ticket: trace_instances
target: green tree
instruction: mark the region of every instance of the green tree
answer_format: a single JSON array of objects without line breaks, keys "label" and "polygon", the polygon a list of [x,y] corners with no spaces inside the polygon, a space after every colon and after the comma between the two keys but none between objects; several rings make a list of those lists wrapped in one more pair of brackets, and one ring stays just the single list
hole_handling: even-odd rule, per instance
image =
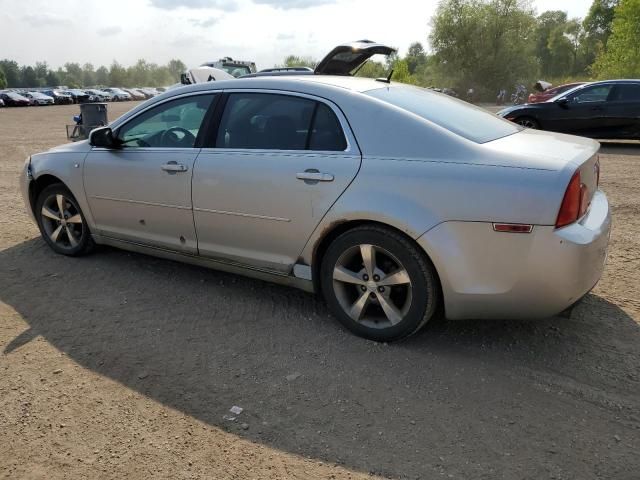
[{"label": "green tree", "polygon": [[85,63],[82,67],[82,80],[83,86],[92,86],[97,84],[96,79],[96,74],[93,65],[90,63]]},{"label": "green tree", "polygon": [[368,61],[357,71],[356,76],[360,77],[371,78],[378,78],[385,77],[389,74],[385,64],[375,61]]},{"label": "green tree", "polygon": [[534,35],[535,41],[535,54],[539,62],[541,76],[545,78],[550,78],[557,77],[564,74],[564,67],[568,58],[569,45],[564,38],[564,32],[567,21],[567,16],[566,12],[560,11],[546,11],[538,16],[537,20],[537,24]]},{"label": "green tree", "polygon": [[40,85],[38,85],[36,73],[33,67],[29,66],[23,66],[21,69],[21,87],[36,87]]},{"label": "green tree", "polygon": [[124,86],[129,84],[127,77],[127,72],[125,68],[116,61],[114,60],[111,65],[109,71],[109,84],[112,86]]},{"label": "green tree", "polygon": [[497,90],[529,79],[535,75],[537,68],[534,53],[534,35],[536,20],[529,0],[442,0],[432,20],[432,30],[430,38],[435,58],[434,68],[438,71],[436,76],[449,84],[441,86],[456,87],[461,90],[471,87],[482,97],[493,99]]},{"label": "green tree", "polygon": [[0,66],[0,89],[3,89],[7,87],[7,82],[6,77],[2,68]]},{"label": "green tree", "polygon": [[101,66],[96,70],[95,75],[95,83],[99,85],[109,85],[110,83],[109,75],[109,71],[105,66]]},{"label": "green tree", "polygon": [[610,37],[608,38],[606,50],[600,53],[593,67],[594,73],[600,78],[640,78],[640,0],[622,0],[616,8]]},{"label": "green tree", "polygon": [[584,28],[590,38],[598,41],[605,46],[612,30],[612,24],[614,17],[615,9],[621,0],[594,0],[586,17],[583,22]]},{"label": "green tree", "polygon": [[79,63],[67,62],[69,63],[65,63],[64,68],[58,73],[64,84],[72,88],[77,88],[83,85],[83,72],[81,67]]},{"label": "green tree", "polygon": [[7,87],[18,87],[21,83],[21,79],[20,68],[17,62],[8,59],[0,60],[0,67],[3,71],[6,77]]},{"label": "green tree", "polygon": [[278,67],[309,67],[314,69],[318,62],[310,57],[305,57],[294,55],[288,55],[284,60],[283,65],[278,65]]},{"label": "green tree", "polygon": [[47,86],[53,87],[58,86],[62,83],[57,73],[52,70],[49,70],[46,77],[45,84]]},{"label": "green tree", "polygon": [[428,58],[423,46],[420,42],[415,42],[410,45],[405,59],[407,62],[408,70],[411,75],[415,74],[419,68],[426,64]]},{"label": "green tree", "polygon": [[187,69],[186,65],[182,61],[178,59],[173,59],[169,61],[167,67],[171,78],[170,82],[179,82],[181,74],[185,72]]},{"label": "green tree", "polygon": [[36,62],[34,69],[36,76],[36,86],[43,87],[47,85],[46,79],[49,69],[47,62],[43,61],[44,62]]}]

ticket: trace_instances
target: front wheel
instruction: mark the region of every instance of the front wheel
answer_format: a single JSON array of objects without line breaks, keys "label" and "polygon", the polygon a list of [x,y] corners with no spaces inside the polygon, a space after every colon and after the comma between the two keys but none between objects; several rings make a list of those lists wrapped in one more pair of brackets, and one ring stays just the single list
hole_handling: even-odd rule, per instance
[{"label": "front wheel", "polygon": [[376,226],[365,226],[355,228],[339,236],[329,247],[322,261],[320,277],[322,291],[330,310],[344,326],[359,336],[377,341],[394,341],[408,336],[416,332],[432,318],[435,312],[439,295],[439,285],[433,266],[424,253],[411,241],[393,230]]},{"label": "front wheel", "polygon": [[526,128],[535,129],[540,129],[540,125],[539,124],[534,118],[528,117],[520,117],[515,119],[515,123],[516,123]]},{"label": "front wheel", "polygon": [[78,256],[89,252],[95,246],[84,216],[77,202],[69,190],[63,185],[58,183],[47,186],[37,197],[35,209],[35,214],[41,234],[49,246],[57,253],[70,256]]}]

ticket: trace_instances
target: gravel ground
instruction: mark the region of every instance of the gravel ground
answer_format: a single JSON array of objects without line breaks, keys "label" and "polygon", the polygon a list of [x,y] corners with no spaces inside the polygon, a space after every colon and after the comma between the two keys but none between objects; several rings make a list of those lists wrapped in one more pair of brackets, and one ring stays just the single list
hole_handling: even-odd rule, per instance
[{"label": "gravel ground", "polygon": [[[604,144],[601,181],[614,210],[614,226],[607,268],[600,284],[569,316],[539,321],[438,321],[413,339],[393,345],[373,344],[342,331],[320,300],[303,292],[227,274],[105,248],[88,257],[73,259],[57,256],[46,247],[24,211],[16,180],[25,157],[65,141],[64,126],[77,111],[76,105],[0,110],[0,473],[5,478],[217,478],[362,478],[376,475],[395,478],[520,479],[640,479],[640,155],[640,144]],[[112,119],[133,105],[129,103],[109,105]],[[239,415],[228,412],[232,405],[244,408]]]}]

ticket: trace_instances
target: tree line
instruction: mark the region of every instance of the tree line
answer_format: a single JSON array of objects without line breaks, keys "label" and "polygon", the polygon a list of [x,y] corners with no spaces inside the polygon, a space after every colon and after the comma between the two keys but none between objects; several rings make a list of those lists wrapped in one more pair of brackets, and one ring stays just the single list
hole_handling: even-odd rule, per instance
[{"label": "tree line", "polygon": [[143,59],[139,60],[132,66],[125,67],[115,61],[108,67],[102,65],[96,69],[92,64],[67,63],[54,70],[45,62],[38,62],[34,65],[21,65],[12,60],[5,59],[0,61],[0,88],[23,88],[65,85],[70,88],[88,87],[97,85],[104,86],[136,87],[145,86],[166,86],[179,82],[180,76],[187,68],[181,60],[172,59],[165,65],[150,63]]},{"label": "tree line", "polygon": [[[431,20],[431,32],[428,38],[429,51],[419,42],[412,43],[404,57],[392,56],[384,63],[370,61],[357,74],[361,76],[374,77],[387,76],[390,69],[394,69],[393,80],[419,85],[452,88],[461,93],[472,87],[478,98],[494,99],[500,89],[513,89],[517,83],[531,86],[536,80],[545,80],[554,84],[567,83],[572,81],[614,78],[640,78],[640,0],[594,0],[585,19],[569,18],[566,12],[560,10],[548,11],[536,15],[530,0],[442,0]],[[284,66],[304,65],[313,66],[316,62],[310,58],[291,55],[284,59]]]},{"label": "tree line", "polygon": [[[393,80],[419,85],[453,88],[461,93],[472,87],[478,98],[492,99],[500,89],[511,89],[517,84],[530,85],[540,78],[555,84],[578,80],[640,77],[640,0],[594,0],[585,19],[569,18],[566,12],[560,10],[546,11],[536,16],[530,0],[442,0],[430,21],[431,29],[426,49],[421,42],[414,42],[403,57],[393,55],[384,63],[369,61],[357,74],[372,77],[387,76],[390,69],[394,69]],[[186,67],[182,61],[174,59],[164,66],[140,60],[133,66],[125,67],[115,61],[108,67],[102,66],[96,69],[90,64],[67,63],[56,70],[50,68],[46,62],[38,62],[33,66],[20,66],[13,60],[0,60],[0,87],[32,87],[62,85],[73,87],[97,85],[126,86],[160,86],[176,83]],[[309,57],[290,55],[284,59],[283,66],[314,66],[317,62]]]}]

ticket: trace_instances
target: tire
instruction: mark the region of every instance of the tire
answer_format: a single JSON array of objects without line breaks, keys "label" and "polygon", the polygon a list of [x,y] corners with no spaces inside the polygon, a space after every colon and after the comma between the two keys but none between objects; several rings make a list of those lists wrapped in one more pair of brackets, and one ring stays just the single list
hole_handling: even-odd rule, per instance
[{"label": "tire", "polygon": [[375,341],[391,342],[407,337],[417,332],[435,315],[440,289],[435,269],[423,251],[409,239],[395,231],[384,227],[370,225],[357,227],[342,234],[330,244],[321,262],[320,277],[321,290],[331,312],[345,327],[357,335]]},{"label": "tire", "polygon": [[531,117],[525,117],[520,117],[515,119],[514,122],[526,128],[534,129],[538,130],[540,129],[540,125],[538,121]]},{"label": "tire", "polygon": [[[37,198],[34,211],[41,234],[46,243],[57,253],[69,256],[79,256],[89,253],[95,246],[84,216],[76,200],[69,190],[61,182],[45,187]],[[62,215],[59,214],[62,209]]]}]

